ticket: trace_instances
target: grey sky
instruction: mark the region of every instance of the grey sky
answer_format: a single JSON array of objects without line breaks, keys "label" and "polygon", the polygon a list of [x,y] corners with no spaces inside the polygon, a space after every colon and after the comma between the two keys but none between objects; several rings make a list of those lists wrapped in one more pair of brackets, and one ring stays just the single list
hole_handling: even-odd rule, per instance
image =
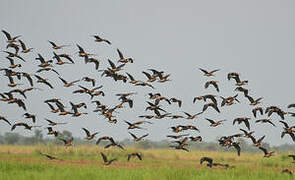
[{"label": "grey sky", "polygon": [[[176,105],[168,106],[163,101],[163,108],[171,112],[179,114],[183,111],[194,113],[202,111],[203,102],[192,104],[193,97],[216,92],[210,87],[207,91],[202,87],[207,80],[197,68],[201,67],[210,70],[219,68],[222,70],[216,73],[216,79],[220,81],[220,95],[225,96],[234,95],[234,81],[226,81],[226,73],[234,71],[240,72],[241,78],[249,80],[250,95],[255,98],[264,97],[262,106],[277,105],[287,111],[286,106],[295,102],[293,73],[295,54],[295,31],[294,12],[295,2],[291,0],[250,0],[246,1],[236,0],[213,0],[205,1],[201,0],[187,1],[134,1],[130,0],[120,1],[6,1],[1,2],[0,13],[1,29],[5,29],[13,35],[22,35],[21,39],[29,46],[35,48],[33,53],[22,56],[27,60],[22,70],[33,73],[37,70],[37,63],[34,59],[40,53],[47,58],[53,58],[52,50],[47,40],[51,40],[61,44],[68,44],[73,45],[60,51],[72,54],[77,65],[70,65],[56,68],[66,80],[73,80],[88,75],[96,78],[98,83],[104,85],[105,97],[96,98],[104,103],[112,105],[119,104],[114,94],[122,92],[139,92],[132,98],[136,101],[134,109],[125,108],[120,110],[117,117],[120,122],[115,125],[107,123],[102,117],[91,112],[95,106],[90,104],[89,96],[85,95],[78,96],[71,93],[79,87],[65,88],[53,72],[41,73],[42,77],[48,77],[56,88],[52,92],[44,85],[35,85],[45,90],[29,93],[27,101],[29,112],[38,114],[38,124],[45,125],[43,117],[70,122],[71,125],[57,127],[58,130],[68,129],[76,136],[85,136],[80,127],[101,131],[100,135],[111,135],[118,139],[129,138],[127,127],[123,120],[137,121],[137,115],[152,114],[144,111],[149,92],[159,92],[168,97],[176,97],[183,100],[184,105],[180,110]],[[183,123],[196,125],[200,129],[205,141],[213,141],[217,136],[235,134],[241,126],[232,126],[232,119],[241,116],[249,116],[254,121],[248,101],[240,94],[238,99],[243,102],[229,107],[221,108],[221,115],[210,110],[195,120],[172,120],[168,119],[154,120],[154,125],[144,125],[150,134],[148,139],[157,140],[164,139],[166,135],[171,132],[168,127]],[[102,60],[100,69],[108,67],[107,58],[118,61],[116,48],[120,49],[124,55],[135,59],[134,64],[128,64],[125,69],[137,78],[142,80],[146,79],[141,71],[151,68],[159,69],[171,74],[172,81],[163,84],[155,83],[156,90],[115,82],[108,78],[100,78],[100,74],[95,71],[93,64],[84,65],[83,59],[77,56],[76,42]],[[60,117],[49,112],[48,106],[41,101],[55,96],[60,97],[69,107],[68,100],[78,103],[84,101],[89,104],[88,115],[80,118]],[[278,127],[251,123],[256,136],[266,135],[265,141],[274,145],[285,143],[293,143],[289,137],[279,138],[283,127],[278,121],[278,116],[274,115],[273,120]],[[27,121],[21,116],[24,112],[15,106],[0,102],[1,113],[13,121]],[[210,128],[204,117],[228,120],[223,127]],[[110,40],[114,44],[110,46],[95,43],[92,37],[95,33]],[[7,85],[8,79],[0,75],[1,85],[1,92],[8,91]],[[8,131],[9,127],[1,122],[0,127],[1,134]],[[5,36],[0,34],[1,49],[5,48]],[[20,128],[15,131],[27,135],[33,133],[25,131]],[[3,60],[0,67],[7,67],[9,63]],[[21,81],[25,84],[19,88],[28,87],[27,81]],[[147,131],[133,131],[140,135]],[[288,117],[287,122],[292,124],[293,119]],[[4,52],[0,57],[4,59]],[[86,82],[80,82],[86,86]],[[193,131],[193,135],[199,135]]]}]

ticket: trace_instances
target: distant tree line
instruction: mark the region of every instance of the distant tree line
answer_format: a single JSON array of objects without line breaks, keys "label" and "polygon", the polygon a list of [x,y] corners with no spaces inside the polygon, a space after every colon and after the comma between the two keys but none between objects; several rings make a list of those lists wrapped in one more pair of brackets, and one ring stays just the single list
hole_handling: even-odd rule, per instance
[{"label": "distant tree line", "polygon": [[[17,133],[6,132],[4,135],[0,135],[0,145],[29,145],[44,144],[64,145],[62,141],[61,141],[56,138],[44,138],[41,130],[35,130],[33,135],[29,137],[21,135]],[[132,147],[144,149],[167,149],[171,143],[167,140],[158,141],[154,141],[146,140],[135,143],[135,142],[129,139],[123,139],[125,140],[118,142],[122,145]],[[235,148],[228,148],[222,147],[218,144],[216,139],[216,142],[196,142],[198,143],[191,142],[189,146],[191,150],[216,151],[230,151],[235,152]],[[273,150],[277,152],[282,152],[295,151],[295,145],[285,144],[278,146],[271,146],[267,143],[263,143],[262,146],[268,149]],[[241,145],[242,152],[258,152],[259,150],[241,138],[237,141],[241,142],[240,147]],[[80,138],[74,137],[74,145],[89,145],[91,146],[96,144],[95,140],[91,141],[86,141]],[[60,133],[59,137],[69,139],[72,137],[72,133],[68,131],[64,130],[64,131]],[[107,145],[103,141],[100,145],[101,146]]]}]

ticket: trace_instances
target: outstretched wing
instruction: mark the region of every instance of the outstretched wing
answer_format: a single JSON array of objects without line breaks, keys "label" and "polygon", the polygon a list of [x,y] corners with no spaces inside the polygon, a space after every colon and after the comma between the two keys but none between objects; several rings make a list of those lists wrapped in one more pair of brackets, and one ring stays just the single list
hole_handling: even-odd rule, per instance
[{"label": "outstretched wing", "polygon": [[208,71],[205,70],[201,68],[198,69],[201,70],[203,73],[208,74]]},{"label": "outstretched wing", "polygon": [[117,49],[117,51],[119,55],[120,59],[124,59],[123,55],[119,49]]},{"label": "outstretched wing", "polygon": [[90,136],[90,133],[87,129],[83,128],[82,128],[85,132],[87,136]]},{"label": "outstretched wing", "polygon": [[102,153],[100,153],[103,159],[103,160],[105,163],[108,162],[106,155],[101,152]]},{"label": "outstretched wing", "polygon": [[265,154],[269,153],[266,151],[268,150],[262,147],[260,147],[258,148],[264,152],[264,154]]}]

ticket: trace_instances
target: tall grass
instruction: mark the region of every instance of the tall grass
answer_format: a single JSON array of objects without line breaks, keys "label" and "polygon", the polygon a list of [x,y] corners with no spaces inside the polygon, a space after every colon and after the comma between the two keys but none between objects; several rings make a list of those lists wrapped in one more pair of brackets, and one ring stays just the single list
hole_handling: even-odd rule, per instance
[{"label": "tall grass", "polygon": [[[128,148],[128,150],[124,151],[115,148],[106,150],[100,147],[92,146],[80,146],[67,148],[60,146],[49,146],[0,146],[0,179],[73,179],[106,179],[111,180],[115,179],[126,180],[132,179],[139,180],[160,179],[178,180],[182,179],[186,180],[203,179],[209,180],[213,179],[236,180],[257,179],[261,180],[266,179],[293,179],[294,177],[287,174],[280,173],[281,169],[288,168],[294,171],[294,166],[291,159],[287,158],[287,154],[279,154],[270,158],[263,158],[263,153],[250,154],[252,153],[243,153],[239,158],[236,153],[226,152],[215,152],[193,151],[189,153],[183,151],[158,149],[145,150]],[[199,159],[204,156],[212,157],[215,162],[230,164],[236,167],[227,169],[218,167],[209,168],[204,165],[199,165]],[[102,160],[98,152],[103,152],[111,158],[118,158],[118,161],[109,166],[102,165]],[[144,161],[133,159],[127,163],[127,154],[130,152],[142,152]],[[39,152],[47,153],[63,160],[50,161],[45,157],[40,155]]]}]

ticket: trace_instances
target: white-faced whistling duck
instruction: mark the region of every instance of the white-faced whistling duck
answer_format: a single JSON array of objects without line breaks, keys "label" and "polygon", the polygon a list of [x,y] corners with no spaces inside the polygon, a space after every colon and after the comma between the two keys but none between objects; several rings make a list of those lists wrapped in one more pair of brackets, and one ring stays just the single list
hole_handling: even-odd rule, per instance
[{"label": "white-faced whistling duck", "polygon": [[200,164],[201,164],[206,161],[207,162],[208,162],[207,166],[211,168],[213,163],[213,159],[209,157],[202,157],[200,160]]},{"label": "white-faced whistling duck", "polygon": [[219,113],[220,113],[220,111],[218,107],[216,106],[218,105],[212,102],[210,103],[208,103],[203,106],[203,112],[207,110],[208,107],[212,107],[213,108]]},{"label": "white-faced whistling duck", "polygon": [[282,123],[283,123],[285,127],[284,126],[284,130],[281,134],[281,138],[282,138],[286,135],[284,134],[289,134],[293,141],[295,142],[295,137],[294,132],[295,134],[295,128],[294,130],[295,126],[293,126],[289,127],[289,126],[286,122],[282,121],[278,121]]},{"label": "white-faced whistling duck", "polygon": [[10,57],[5,57],[9,60],[10,64],[9,68],[13,69],[18,67],[22,67],[22,65],[20,64],[16,64],[14,63],[14,59],[13,59]]},{"label": "white-faced whistling duck", "polygon": [[128,154],[127,158],[128,162],[130,161],[131,157],[136,157],[140,160],[142,160],[142,155],[137,152],[133,152],[133,153]]},{"label": "white-faced whistling duck", "polygon": [[32,120],[34,124],[36,121],[36,116],[37,115],[26,113],[22,116],[25,116],[25,118],[33,119]]},{"label": "white-faced whistling duck", "polygon": [[129,78],[131,84],[135,84],[139,82],[139,80],[135,80],[135,78],[130,74],[126,72],[126,73]]},{"label": "white-faced whistling duck", "polygon": [[244,133],[244,137],[249,138],[251,137],[254,132],[255,131],[247,132],[247,131],[243,129],[239,129]]},{"label": "white-faced whistling duck", "polygon": [[27,48],[24,42],[20,40],[17,40],[20,42],[22,49],[21,53],[22,52],[23,53],[27,53],[31,52],[34,48]]},{"label": "white-faced whistling duck", "polygon": [[214,73],[220,70],[221,69],[218,69],[211,71],[210,72],[201,68],[198,69],[201,70],[204,74],[204,76],[211,77],[209,76],[214,76]]},{"label": "white-faced whistling duck", "polygon": [[147,137],[149,134],[146,134],[140,137],[138,137],[132,133],[129,132],[129,133],[134,139],[134,141],[137,141],[135,142],[143,140],[143,138]]},{"label": "white-faced whistling duck", "polygon": [[235,91],[243,92],[245,97],[246,95],[247,97],[249,90],[248,89],[241,87],[237,87],[236,86]]},{"label": "white-faced whistling duck", "polygon": [[75,63],[69,54],[64,53],[60,54],[55,54],[57,53],[53,52],[54,54],[53,59],[55,59],[59,62],[56,63],[57,65],[70,64],[70,63],[62,61],[61,58],[64,58],[71,62],[72,64],[76,64]]},{"label": "white-faced whistling duck", "polygon": [[260,138],[261,139],[255,140],[257,139],[253,136],[250,136],[250,138],[252,141],[253,142],[253,146],[257,146],[255,147],[261,146],[262,142],[262,141],[265,137],[265,135]]},{"label": "white-faced whistling duck", "polygon": [[4,116],[0,116],[0,120],[2,120],[9,124],[10,126],[11,124]]},{"label": "white-faced whistling duck", "polygon": [[91,82],[93,87],[95,86],[96,80],[92,78],[87,77],[83,77],[82,80],[87,82]]},{"label": "white-faced whistling duck", "polygon": [[153,89],[155,89],[154,86],[153,86],[150,84],[146,82],[139,81],[139,82],[134,85],[137,86],[147,86]]},{"label": "white-faced whistling duck", "polygon": [[58,136],[58,132],[53,130],[52,127],[47,127],[48,131],[47,135],[54,135],[56,138]]},{"label": "white-faced whistling duck", "polygon": [[51,41],[47,41],[53,46],[51,47],[55,50],[62,49],[63,47],[67,47],[70,45],[55,45],[57,44]]},{"label": "white-faced whistling duck", "polygon": [[215,88],[217,92],[219,92],[219,88],[217,82],[218,84],[218,81],[212,80],[211,81],[207,81],[204,86],[206,90],[209,86],[209,85],[213,85]]},{"label": "white-faced whistling duck", "polygon": [[109,165],[113,162],[117,160],[116,158],[109,160],[108,160],[106,155],[101,152],[102,153],[100,153],[103,159],[104,163],[104,165]]},{"label": "white-faced whistling duck", "polygon": [[75,106],[71,101],[70,103],[72,107],[72,111],[73,109],[74,113],[71,113],[73,117],[77,117],[83,114],[89,114],[87,113],[82,113],[78,112],[78,108],[76,104]]},{"label": "white-faced whistling duck", "polygon": [[221,107],[225,105],[229,106],[235,103],[233,102],[236,101],[239,103],[241,102],[237,99],[238,94],[234,95],[236,96],[229,96],[225,98],[221,96],[220,96],[223,100],[222,99]]},{"label": "white-faced whistling duck", "polygon": [[71,139],[67,140],[66,139],[58,138],[59,140],[63,141],[65,146],[67,147],[72,146],[72,144],[74,139],[72,136]]},{"label": "white-faced whistling duck", "polygon": [[214,127],[218,126],[222,124],[222,122],[226,121],[227,120],[223,120],[215,121],[211,119],[205,118],[206,120],[210,122],[210,126]]},{"label": "white-faced whistling duck", "polygon": [[68,124],[66,123],[60,123],[54,122],[50,120],[45,118],[45,119],[49,124],[47,125],[53,126],[65,124]]},{"label": "white-faced whistling duck", "polygon": [[248,129],[249,131],[250,129],[250,125],[249,120],[252,118],[242,117],[241,118],[237,118],[233,120],[233,126],[237,121],[239,125],[240,124],[243,122],[246,126]]},{"label": "white-faced whistling duck", "polygon": [[135,123],[131,123],[127,121],[123,121],[129,125],[128,129],[145,129],[143,128],[142,128],[136,125],[139,125]]},{"label": "white-faced whistling duck", "polygon": [[163,82],[171,81],[171,79],[167,79],[170,77],[170,74],[168,74],[164,76],[160,75],[159,78],[158,82],[165,83]]},{"label": "white-faced whistling duck", "polygon": [[255,100],[250,96],[248,95],[246,96],[250,102],[251,103],[249,104],[254,106],[262,102],[259,101],[262,100],[262,97]]},{"label": "white-faced whistling duck", "polygon": [[45,61],[45,60],[41,54],[38,54],[38,57],[34,59],[41,61],[40,62],[41,64],[37,66],[44,68],[50,66],[52,66],[50,63],[54,62],[51,60]]},{"label": "white-faced whistling duck", "polygon": [[81,80],[77,80],[70,82],[68,82],[64,79],[60,77],[58,78],[64,83],[64,87],[70,87],[74,85],[76,83],[80,81]]},{"label": "white-faced whistling duck", "polygon": [[8,31],[3,30],[2,31],[5,35],[7,39],[8,44],[9,43],[13,43],[18,41],[15,41],[20,37],[22,37],[20,35],[13,37],[9,34],[11,33],[6,32]]},{"label": "white-faced whistling duck", "polygon": [[273,156],[273,155],[275,152],[276,151],[268,152],[268,150],[262,147],[260,147],[258,148],[264,152],[264,157],[270,158],[269,157]]},{"label": "white-faced whistling duck", "polygon": [[182,101],[178,99],[174,98],[171,98],[168,100],[174,103],[178,103],[178,106],[181,107],[182,103]]},{"label": "white-faced whistling duck", "polygon": [[198,141],[202,142],[202,140],[203,140],[201,136],[195,136],[197,137],[190,136],[192,137],[189,137],[191,141],[197,142]]},{"label": "white-faced whistling duck", "polygon": [[56,109],[55,110],[54,106],[49,103],[45,103],[50,107],[52,113],[56,113],[60,111],[59,110],[58,108]]},{"label": "white-faced whistling duck", "polygon": [[49,83],[47,79],[45,79],[37,75],[33,75],[38,79],[37,82],[37,83],[41,83],[45,84],[51,88],[52,90],[53,88],[53,86]]},{"label": "white-faced whistling duck", "polygon": [[44,67],[46,68],[42,68],[36,71],[36,73],[39,73],[45,71],[51,71],[57,74],[57,75],[61,75],[54,69],[49,67]]},{"label": "white-faced whistling duck", "polygon": [[27,98],[25,94],[25,90],[18,89],[14,89],[8,92],[9,93],[19,93],[21,95],[26,99]]},{"label": "white-faced whistling duck", "polygon": [[260,115],[263,115],[263,108],[261,107],[257,107],[253,109],[252,112],[254,117],[256,118],[257,116],[257,111],[260,112]]},{"label": "white-faced whistling duck", "polygon": [[193,119],[198,118],[196,117],[204,112],[197,113],[193,115],[192,115],[188,113],[183,111],[184,114],[187,115],[186,119]]},{"label": "white-faced whistling duck", "polygon": [[111,70],[115,72],[122,70],[122,67],[126,65],[125,64],[121,64],[117,66],[116,66],[109,58],[108,61],[111,67]]},{"label": "white-faced whistling duck", "polygon": [[42,127],[40,126],[29,126],[28,124],[20,122],[21,123],[17,123],[12,126],[11,131],[12,131],[18,126],[24,126],[25,129],[30,130],[34,127]]},{"label": "white-faced whistling duck", "polygon": [[86,135],[86,139],[89,140],[93,139],[95,136],[96,135],[100,132],[94,132],[96,133],[90,134],[90,132],[85,128],[81,128],[85,131]]},{"label": "white-faced whistling duck", "polygon": [[204,102],[208,101],[206,100],[209,99],[216,104],[217,104],[217,102],[216,97],[218,96],[214,95],[209,94],[209,95],[200,96],[196,97],[194,97],[193,102],[194,104],[196,100],[204,100]]},{"label": "white-faced whistling duck", "polygon": [[237,150],[237,153],[239,157],[240,155],[241,150],[240,143],[238,142],[233,142],[229,145],[232,146]]},{"label": "white-faced whistling duck", "polygon": [[145,75],[148,79],[147,82],[152,82],[156,81],[156,77],[153,77],[148,73],[144,71],[142,71],[143,75],[144,73]]},{"label": "white-faced whistling duck", "polygon": [[111,42],[109,40],[101,38],[101,37],[97,35],[94,35],[92,36],[96,39],[93,41],[98,42],[105,42],[110,45],[111,45]]},{"label": "white-faced whistling duck", "polygon": [[232,78],[236,80],[236,86],[242,86],[248,84],[248,80],[241,81],[239,77],[240,76],[233,76]]},{"label": "white-faced whistling duck", "polygon": [[229,80],[234,77],[239,76],[240,75],[236,72],[230,72],[232,73],[228,73],[227,78]]},{"label": "white-faced whistling duck", "polygon": [[123,54],[122,53],[118,48],[117,51],[120,59],[117,61],[123,63],[129,63],[127,62],[133,63],[133,59],[131,58],[124,58]]},{"label": "white-faced whistling duck", "polygon": [[112,139],[110,139],[111,143],[103,147],[106,149],[113,146],[118,147],[123,150],[125,150],[123,146],[119,144]]}]

